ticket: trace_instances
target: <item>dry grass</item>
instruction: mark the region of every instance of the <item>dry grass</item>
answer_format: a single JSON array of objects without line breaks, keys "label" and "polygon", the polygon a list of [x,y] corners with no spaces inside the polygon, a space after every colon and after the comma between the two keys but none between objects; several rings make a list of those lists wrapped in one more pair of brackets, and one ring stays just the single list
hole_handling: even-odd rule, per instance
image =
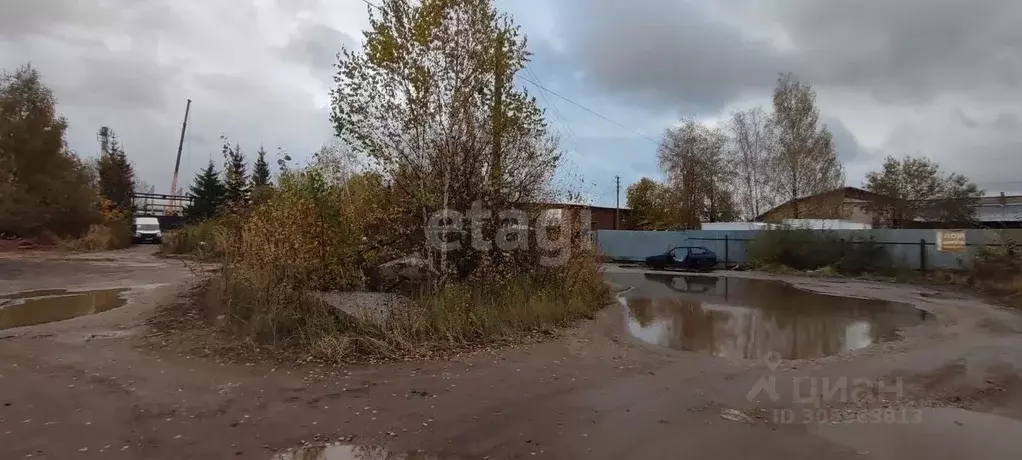
[{"label": "dry grass", "polygon": [[221,217],[206,230],[196,228],[164,238],[167,252],[194,251],[194,241],[211,241],[222,268],[202,289],[194,309],[204,328],[218,331],[207,349],[231,354],[256,351],[291,361],[315,360],[333,362],[426,358],[548,335],[607,306],[611,299],[594,253],[576,249],[568,263],[558,267],[544,267],[532,261],[538,253],[506,254],[498,265],[483,261],[468,279],[428,279],[406,308],[394,311],[384,322],[354,317],[325,304],[309,293],[320,291],[357,291],[366,288],[367,273],[376,263],[394,258],[393,249],[378,246],[379,235],[388,232],[386,240],[401,240],[401,229],[397,229],[387,197],[389,192],[377,178],[370,177],[334,183],[313,172],[284,175],[270,198],[242,214]]},{"label": "dry grass", "polygon": [[982,291],[993,295],[1007,303],[1022,308],[1022,244],[1014,237],[1018,236],[1007,232],[999,232],[999,246],[986,246],[979,251],[971,262],[968,272],[970,276],[967,283]]},{"label": "dry grass", "polygon": [[574,268],[544,276],[519,276],[496,286],[476,283],[451,283],[434,292],[416,295],[410,308],[397,310],[384,322],[354,317],[338,311],[298,289],[282,288],[290,283],[281,281],[279,271],[267,270],[240,272],[227,268],[209,281],[200,297],[202,317],[207,324],[217,324],[216,318],[223,318],[219,325],[239,341],[229,348],[236,353],[238,347],[251,349],[266,346],[290,360],[313,360],[335,362],[437,357],[477,348],[532,340],[538,336],[547,336],[582,319],[590,318],[610,302],[610,294],[594,260],[587,266],[576,264]]},{"label": "dry grass", "polygon": [[[932,269],[925,272],[897,267],[891,267],[880,272],[870,271],[854,274],[855,278],[877,281],[939,286],[953,286],[979,293],[996,301],[1022,309],[1022,249],[1017,242],[1005,236],[997,245],[986,246],[976,254],[964,269]],[[784,265],[772,264],[757,267],[762,270],[771,272],[807,276],[839,276],[846,273],[828,266],[816,270],[803,272],[794,270]]]},{"label": "dry grass", "polygon": [[98,224],[91,225],[85,235],[77,239],[63,240],[59,242],[59,246],[63,249],[73,251],[83,251],[106,250],[123,249],[131,246],[132,242],[132,235],[130,225],[126,222],[115,220],[102,225]]},{"label": "dry grass", "polygon": [[192,256],[200,260],[211,260],[216,258],[220,255],[215,244],[214,234],[216,225],[214,221],[205,221],[200,223],[164,233],[161,245],[161,250],[164,254],[183,255]]},{"label": "dry grass", "polygon": [[891,261],[885,249],[871,240],[846,241],[837,237],[834,233],[827,231],[796,229],[781,229],[762,232],[749,244],[749,255],[752,265],[759,267],[785,266],[795,270],[808,271],[816,271],[820,270],[833,275],[860,275],[866,273],[892,275],[898,270]]}]

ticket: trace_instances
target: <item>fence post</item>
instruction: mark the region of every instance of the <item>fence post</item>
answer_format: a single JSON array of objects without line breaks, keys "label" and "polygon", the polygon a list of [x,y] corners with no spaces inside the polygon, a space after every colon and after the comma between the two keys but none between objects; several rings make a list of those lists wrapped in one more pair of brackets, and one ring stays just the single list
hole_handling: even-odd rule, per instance
[{"label": "fence post", "polygon": [[725,234],[724,240],[725,246],[725,257],[724,266],[725,270],[728,270],[729,264],[729,235]]},{"label": "fence post", "polygon": [[920,270],[924,272],[927,270],[926,257],[926,238],[921,238],[919,244],[920,254]]}]

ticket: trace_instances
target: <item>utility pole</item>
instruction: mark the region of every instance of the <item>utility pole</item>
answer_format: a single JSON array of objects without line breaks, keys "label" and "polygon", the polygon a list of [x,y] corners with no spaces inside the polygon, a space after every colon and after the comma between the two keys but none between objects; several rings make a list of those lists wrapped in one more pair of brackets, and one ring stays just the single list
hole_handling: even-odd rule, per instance
[{"label": "utility pole", "polygon": [[[175,166],[172,178],[170,195],[177,195],[177,183],[179,174],[179,170],[183,144],[185,137],[189,113],[190,111],[191,99],[187,99],[186,110],[182,126],[176,158]],[[170,203],[172,208],[176,204],[176,200],[172,200]]]},{"label": "utility pole", "polygon": [[619,229],[620,215],[620,176],[615,176],[616,188],[616,200],[615,215],[614,228],[615,230]]}]

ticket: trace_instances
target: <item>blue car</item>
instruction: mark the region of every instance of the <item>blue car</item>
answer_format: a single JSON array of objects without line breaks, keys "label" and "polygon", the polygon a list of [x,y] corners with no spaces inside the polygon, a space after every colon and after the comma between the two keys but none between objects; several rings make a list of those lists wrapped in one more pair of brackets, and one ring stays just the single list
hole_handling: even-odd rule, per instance
[{"label": "blue car", "polygon": [[714,270],[718,263],[717,255],[712,251],[704,247],[692,246],[678,246],[662,254],[647,257],[645,261],[646,265],[652,268],[660,270],[669,268],[702,271]]}]

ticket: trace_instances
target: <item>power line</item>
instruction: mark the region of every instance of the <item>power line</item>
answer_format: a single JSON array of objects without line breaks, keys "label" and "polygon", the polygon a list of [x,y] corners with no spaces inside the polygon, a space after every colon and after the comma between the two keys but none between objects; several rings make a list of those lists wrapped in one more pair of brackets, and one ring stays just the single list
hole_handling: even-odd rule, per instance
[{"label": "power line", "polygon": [[[579,168],[577,164],[571,157],[571,153],[578,151],[577,139],[578,137],[572,128],[566,117],[565,118],[557,106],[546,95],[547,90],[544,87],[539,92],[544,101],[550,107],[557,118],[564,126],[571,135],[570,142],[573,150],[565,153],[565,159],[571,164],[576,174]],[[540,77],[527,64],[523,67],[530,75],[534,79],[539,83]]]},{"label": "power line", "polygon": [[516,74],[517,77],[540,88],[545,90],[557,97],[569,103],[594,115],[631,132],[659,146],[660,142],[650,137],[639,131],[624,124],[599,113],[556,92],[551,90],[532,80]]},{"label": "power line", "polygon": [[[546,87],[539,82],[538,75],[534,72],[526,65],[526,69],[534,79],[530,79],[516,73],[515,76],[541,89],[541,95],[544,99],[553,109],[571,133],[573,137],[577,137],[557,107],[548,100],[545,93],[549,93],[573,105],[617,126],[629,131],[659,146],[660,142],[635,129],[602,114],[581,104]],[[359,0],[371,7],[382,10],[382,7],[367,0]]]},{"label": "power line", "polygon": [[[535,86],[541,90],[540,94],[544,101],[551,107],[558,118],[564,125],[572,136],[572,142],[577,151],[575,143],[578,137],[567,120],[560,111],[558,107],[547,97],[546,93],[549,93],[579,108],[632,133],[659,146],[660,142],[635,129],[602,114],[581,104],[546,87],[541,83],[538,75],[526,64],[524,69],[532,76],[532,80],[516,73],[515,76]],[[382,11],[382,7],[367,0],[359,0],[370,7]],[[577,165],[569,156],[568,160],[578,169]]]},{"label": "power line", "polygon": [[364,3],[371,7],[378,9],[382,9],[382,7],[378,5],[372,3],[367,0],[360,0]]},{"label": "power line", "polygon": [[[601,194],[597,196],[593,192],[593,196],[595,196],[594,203],[600,203],[606,197],[610,194],[615,193],[616,187],[616,183],[611,183],[606,186],[605,191]],[[592,188],[598,187],[594,181],[592,184]]]},{"label": "power line", "polygon": [[553,110],[558,118],[565,126],[572,135],[573,139],[577,137],[567,120],[560,111],[556,105],[547,98],[546,93],[550,91],[541,85],[540,79],[536,73],[526,64],[525,69],[533,79],[537,82],[536,85],[541,89],[540,94],[543,99]]}]

